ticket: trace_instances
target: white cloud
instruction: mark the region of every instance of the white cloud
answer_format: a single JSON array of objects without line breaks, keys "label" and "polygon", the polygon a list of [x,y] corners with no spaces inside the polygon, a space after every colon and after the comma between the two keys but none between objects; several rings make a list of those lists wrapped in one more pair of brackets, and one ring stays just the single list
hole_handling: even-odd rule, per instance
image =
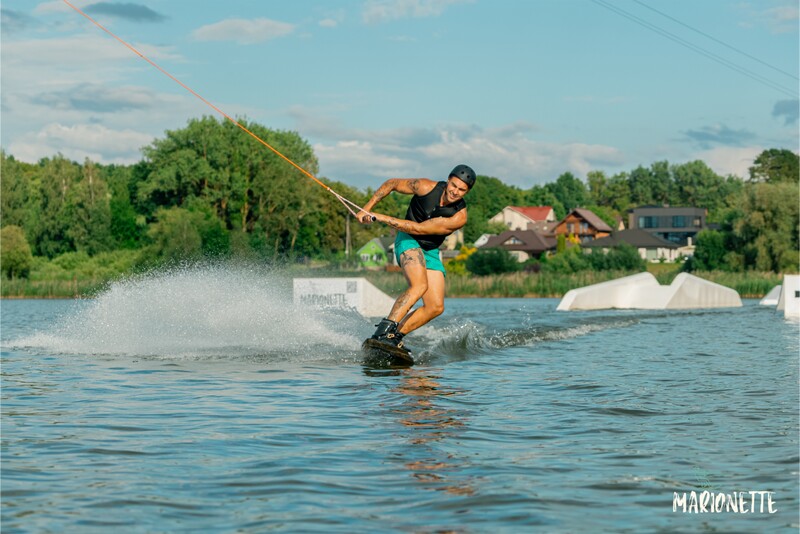
[{"label": "white cloud", "polygon": [[319,21],[319,26],[323,27],[332,28],[337,26],[339,22],[335,20],[330,18],[329,18],[324,19]]},{"label": "white cloud", "polygon": [[154,140],[152,135],[127,129],[113,130],[98,124],[78,124],[67,126],[57,123],[50,123],[37,132],[28,133],[11,143],[8,148],[8,152],[21,161],[34,162],[44,157],[51,157],[59,153],[70,159],[81,162],[87,157],[98,163],[110,163],[129,164],[141,160],[140,149]]},{"label": "white cloud", "polygon": [[517,123],[486,129],[473,125],[453,124],[433,128],[397,129],[376,131],[337,129],[335,123],[329,119],[323,119],[315,128],[313,119],[295,110],[295,117],[304,125],[299,130],[315,138],[314,149],[319,159],[321,171],[325,176],[363,187],[390,177],[423,177],[439,178],[457,163],[468,163],[480,174],[498,177],[507,183],[526,188],[554,180],[566,170],[583,177],[589,170],[615,168],[623,164],[622,154],[615,147],[577,143],[555,143],[532,140],[529,135],[536,131],[536,126],[526,123]]},{"label": "white cloud", "polygon": [[727,146],[723,146],[699,152],[691,159],[699,159],[704,161],[713,170],[721,176],[734,175],[744,178],[749,176],[749,167],[752,166],[754,160],[765,148],[761,146],[733,147]]},{"label": "white cloud", "polygon": [[242,19],[228,19],[209,25],[203,26],[195,30],[192,35],[195,39],[203,41],[233,41],[243,44],[253,44],[288,35],[294,31],[295,26],[291,24],[264,18],[250,20]]},{"label": "white cloud", "polygon": [[376,24],[404,18],[427,18],[441,15],[449,6],[459,4],[470,3],[474,0],[367,0],[362,9],[362,20],[368,24]]},{"label": "white cloud", "polygon": [[775,33],[786,33],[798,30],[798,19],[800,19],[800,10],[795,3],[794,5],[788,5],[771,8],[764,12],[764,17],[771,30]]}]

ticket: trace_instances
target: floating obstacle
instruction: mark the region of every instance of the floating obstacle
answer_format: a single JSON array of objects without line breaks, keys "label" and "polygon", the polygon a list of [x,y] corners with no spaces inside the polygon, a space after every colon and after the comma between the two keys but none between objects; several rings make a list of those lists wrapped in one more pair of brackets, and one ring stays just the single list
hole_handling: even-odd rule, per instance
[{"label": "floating obstacle", "polygon": [[777,311],[783,311],[786,318],[793,319],[800,319],[800,275],[784,275],[782,288],[777,306]]},{"label": "floating obstacle", "polygon": [[364,278],[354,277],[352,278],[294,278],[293,283],[293,297],[295,303],[317,308],[330,309],[353,310],[365,317],[385,317],[391,309],[394,303],[394,299],[387,295]]},{"label": "floating obstacle", "polygon": [[696,309],[734,307],[742,307],[740,295],[734,290],[686,273],[679,274],[669,286],[662,286],[650,272],[639,273],[639,274],[571,290],[566,293],[557,307],[557,311],[613,309]]},{"label": "floating obstacle", "polygon": [[759,302],[759,305],[766,306],[776,306],[779,302],[782,290],[782,285],[777,285],[770,290]]}]

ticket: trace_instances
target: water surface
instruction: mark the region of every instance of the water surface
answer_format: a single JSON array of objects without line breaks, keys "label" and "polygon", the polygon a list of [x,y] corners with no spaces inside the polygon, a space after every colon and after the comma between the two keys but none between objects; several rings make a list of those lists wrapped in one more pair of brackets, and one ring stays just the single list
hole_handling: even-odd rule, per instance
[{"label": "water surface", "polygon": [[[445,315],[407,338],[421,364],[406,370],[375,370],[361,366],[357,347],[374,327],[355,315],[294,308],[268,280],[197,272],[117,286],[93,301],[2,301],[2,532],[152,532],[175,531],[459,532],[694,531],[797,531],[798,521],[798,325],[749,300],[743,308],[707,311],[646,311],[556,312],[557,299],[449,299]],[[685,514],[672,512],[673,492],[772,491],[777,514]]]}]

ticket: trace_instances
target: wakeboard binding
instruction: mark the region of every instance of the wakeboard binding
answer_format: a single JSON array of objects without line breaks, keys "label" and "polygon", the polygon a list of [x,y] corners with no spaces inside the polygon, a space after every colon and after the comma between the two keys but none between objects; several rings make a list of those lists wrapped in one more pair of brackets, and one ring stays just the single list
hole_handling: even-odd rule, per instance
[{"label": "wakeboard binding", "polygon": [[398,323],[385,318],[380,321],[374,334],[363,343],[362,350],[367,357],[368,364],[384,363],[390,366],[409,366],[415,364],[410,351],[404,345],[403,340],[404,334],[398,332]]}]

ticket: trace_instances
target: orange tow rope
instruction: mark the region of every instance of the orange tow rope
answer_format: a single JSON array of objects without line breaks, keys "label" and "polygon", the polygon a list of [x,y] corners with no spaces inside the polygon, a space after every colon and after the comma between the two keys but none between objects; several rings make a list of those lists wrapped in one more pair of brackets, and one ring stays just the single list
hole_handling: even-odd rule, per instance
[{"label": "orange tow rope", "polygon": [[150,59],[131,45],[122,39],[67,0],[62,1],[96,26],[122,44],[189,92],[224,117],[229,120],[242,130],[267,148],[332,194],[355,216],[356,212],[349,206],[352,206],[362,211],[361,207],[345,198],[340,195],[309,172],[301,167],[278,150],[223,111],[196,92]]}]

